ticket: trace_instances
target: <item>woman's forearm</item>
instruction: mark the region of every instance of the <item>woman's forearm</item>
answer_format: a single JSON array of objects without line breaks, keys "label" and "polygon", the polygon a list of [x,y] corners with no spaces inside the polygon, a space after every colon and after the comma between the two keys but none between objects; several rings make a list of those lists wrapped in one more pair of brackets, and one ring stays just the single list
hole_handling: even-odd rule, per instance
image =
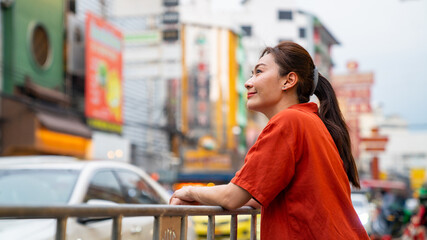
[{"label": "woman's forearm", "polygon": [[172,198],[178,198],[184,201],[191,202],[197,202],[204,205],[218,205],[223,207],[227,209],[235,209],[241,207],[251,199],[251,195],[247,191],[232,183],[225,185],[219,185],[211,187],[186,187],[182,189],[178,190],[173,194]]}]

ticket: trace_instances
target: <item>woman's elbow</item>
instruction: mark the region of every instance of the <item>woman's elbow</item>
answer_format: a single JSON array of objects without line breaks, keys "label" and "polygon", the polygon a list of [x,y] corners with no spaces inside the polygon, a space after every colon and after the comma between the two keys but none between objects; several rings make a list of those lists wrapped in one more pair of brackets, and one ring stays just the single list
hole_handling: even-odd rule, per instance
[{"label": "woman's elbow", "polygon": [[245,205],[244,204],[244,203],[237,202],[233,201],[228,201],[230,202],[227,202],[223,204],[222,205],[223,208],[229,210],[235,210]]},{"label": "woman's elbow", "polygon": [[245,198],[247,197],[237,197],[233,195],[232,195],[228,197],[224,197],[221,206],[226,209],[229,210],[235,210],[245,205],[248,201],[249,200]]},{"label": "woman's elbow", "polygon": [[220,205],[224,208],[228,210],[234,210],[240,208],[252,198],[250,194],[247,191],[240,187],[231,183],[225,186],[225,191],[223,192],[221,204]]}]

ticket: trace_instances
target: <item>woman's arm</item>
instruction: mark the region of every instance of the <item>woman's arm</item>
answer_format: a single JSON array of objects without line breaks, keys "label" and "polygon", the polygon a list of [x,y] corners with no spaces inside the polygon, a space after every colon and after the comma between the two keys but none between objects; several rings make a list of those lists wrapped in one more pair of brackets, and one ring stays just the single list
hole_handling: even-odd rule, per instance
[{"label": "woman's arm", "polygon": [[221,185],[210,187],[194,187],[192,186],[184,187],[178,190],[173,194],[169,204],[176,205],[195,205],[199,204],[206,205],[217,205],[221,206],[226,209],[232,210],[241,207],[246,203],[252,198],[248,192],[242,188],[232,183],[225,185]]}]

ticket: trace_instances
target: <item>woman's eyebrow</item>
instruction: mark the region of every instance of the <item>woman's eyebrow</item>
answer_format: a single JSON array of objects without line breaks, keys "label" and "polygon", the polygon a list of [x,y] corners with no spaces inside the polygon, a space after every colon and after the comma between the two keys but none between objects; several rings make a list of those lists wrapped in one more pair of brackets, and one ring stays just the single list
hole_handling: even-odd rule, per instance
[{"label": "woman's eyebrow", "polygon": [[260,66],[262,65],[266,66],[266,64],[262,63],[257,64],[254,68],[255,69],[256,69]]}]

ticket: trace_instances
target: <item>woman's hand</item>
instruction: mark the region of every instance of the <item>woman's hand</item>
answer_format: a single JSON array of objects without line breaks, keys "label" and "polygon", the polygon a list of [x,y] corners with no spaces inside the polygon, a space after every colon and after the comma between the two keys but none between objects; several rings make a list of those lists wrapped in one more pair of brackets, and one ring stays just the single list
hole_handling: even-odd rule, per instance
[{"label": "woman's hand", "polygon": [[186,186],[174,192],[170,200],[169,204],[172,205],[200,205],[199,202],[198,203],[193,195],[193,192],[191,192],[191,186]]},{"label": "woman's hand", "polygon": [[169,202],[170,205],[199,205],[201,204],[195,201],[191,202],[185,201],[175,197],[172,197]]}]

